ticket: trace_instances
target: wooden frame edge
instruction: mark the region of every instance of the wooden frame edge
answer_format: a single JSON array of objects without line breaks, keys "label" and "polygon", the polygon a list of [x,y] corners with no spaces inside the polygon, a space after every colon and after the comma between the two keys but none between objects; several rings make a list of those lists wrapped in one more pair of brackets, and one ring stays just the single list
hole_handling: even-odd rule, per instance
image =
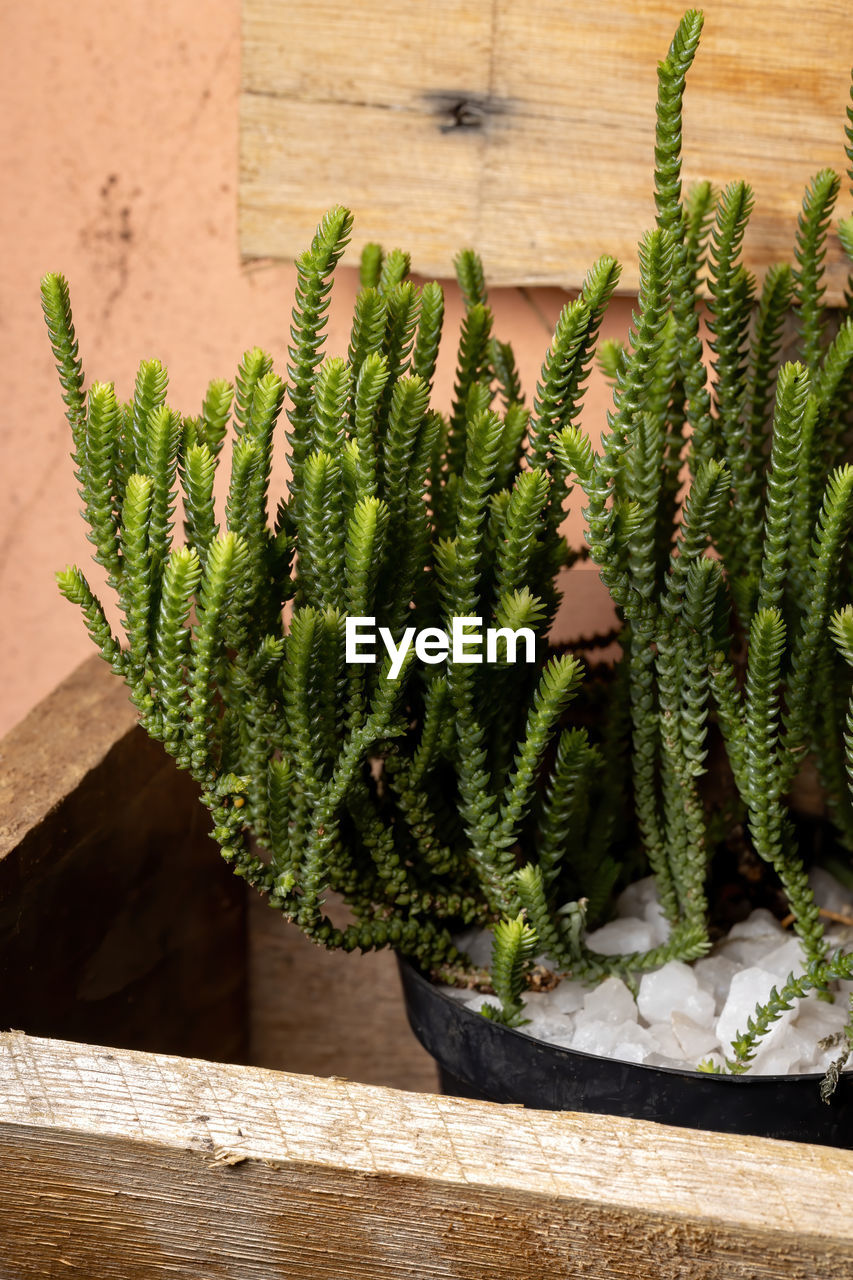
[{"label": "wooden frame edge", "polygon": [[0,1036],[0,1233],[14,1276],[42,1275],[45,1259],[61,1259],[88,1276],[256,1277],[280,1274],[322,1280],[465,1276],[542,1280],[541,1275],[582,1275],[588,1279],[687,1280],[725,1275],[728,1280],[770,1280],[798,1276],[850,1280],[852,1152],[699,1132],[604,1116],[546,1113],[208,1062],[44,1040],[9,1032]]}]

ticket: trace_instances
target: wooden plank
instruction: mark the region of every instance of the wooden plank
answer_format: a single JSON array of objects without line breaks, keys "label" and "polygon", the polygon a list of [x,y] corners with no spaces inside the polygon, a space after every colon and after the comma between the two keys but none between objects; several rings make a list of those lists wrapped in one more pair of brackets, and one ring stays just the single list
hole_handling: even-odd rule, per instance
[{"label": "wooden plank", "polygon": [[699,1133],[606,1117],[545,1113],[193,1061],[2,1035],[0,1041],[0,1274],[17,1279],[76,1273],[90,1280],[162,1276],[269,1280],[273,1275],[314,1280],[446,1280],[456,1276],[517,1280],[583,1276],[587,1280],[795,1280],[849,1280],[853,1219],[850,1203],[853,1152]]},{"label": "wooden plank", "polygon": [[[682,0],[623,0],[605,5],[588,0],[501,0],[477,5],[458,0],[367,0],[355,6],[340,0],[243,0],[243,59],[241,109],[240,243],[244,256],[291,258],[305,247],[322,211],[334,203],[347,203],[356,213],[355,250],[371,239],[411,250],[415,270],[426,275],[450,276],[453,254],[466,244],[481,251],[492,284],[551,284],[575,288],[595,258],[609,251],[623,263],[622,289],[637,289],[636,242],[653,219],[652,177],[656,70],[684,8]],[[773,260],[791,260],[797,212],[807,182],[823,165],[845,171],[844,126],[853,38],[853,7],[845,0],[823,0],[804,11],[798,0],[781,0],[770,9],[760,0],[706,0],[703,40],[688,85],[685,124],[686,179],[708,178],[718,185],[743,177],[756,187],[756,210],[746,244],[747,263],[761,274]],[[840,303],[848,272],[833,234],[827,259],[829,301]]]},{"label": "wooden plank", "polygon": [[90,658],[0,742],[0,1026],[102,1043],[241,1061],[247,1048],[244,890],[217,854],[195,786],[138,727],[124,686],[97,656]]},{"label": "wooden plank", "polygon": [[6,858],[47,821],[83,781],[132,730],[137,718],[122,682],[111,676],[103,663],[94,655],[58,686],[1,740],[0,754],[0,858]]},{"label": "wooden plank", "polygon": [[289,925],[256,892],[248,896],[250,1015],[249,1061],[254,1065],[314,1076],[344,1075],[360,1082],[435,1093],[438,1087],[436,1064],[409,1030],[395,958],[390,951],[363,954],[325,951],[310,942],[295,926]]}]

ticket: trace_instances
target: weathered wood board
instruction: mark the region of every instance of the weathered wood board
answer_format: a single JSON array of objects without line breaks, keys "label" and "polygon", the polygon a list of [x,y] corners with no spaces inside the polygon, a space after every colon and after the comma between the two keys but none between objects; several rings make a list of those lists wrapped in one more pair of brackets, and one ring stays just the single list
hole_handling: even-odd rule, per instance
[{"label": "weathered wood board", "polygon": [[851,1272],[853,1153],[687,1131],[608,1117],[546,1113],[155,1055],[0,1034],[0,1278],[70,1274],[97,1280],[144,1277],[317,1280],[475,1280],[569,1280],[783,1280],[849,1280]]},{"label": "weathered wood board", "polygon": [[[621,0],[608,4],[586,0],[409,1],[244,0],[241,112],[240,243],[245,257],[291,258],[305,247],[322,212],[334,203],[348,204],[357,216],[353,248],[372,240],[409,249],[416,272],[448,276],[458,248],[470,245],[481,251],[492,284],[552,284],[576,288],[594,259],[608,251],[623,263],[622,289],[637,288],[636,242],[654,218],[652,175],[656,70],[686,4],[681,0]],[[685,112],[685,178],[724,183],[744,177],[755,187],[756,208],[746,243],[746,261],[759,274],[774,260],[791,260],[797,214],[807,182],[823,165],[845,171],[844,128],[853,56],[853,6],[846,0],[804,5],[797,0],[706,0],[703,40],[689,79]],[[834,234],[828,252],[828,300],[840,302],[848,272]],[[838,212],[850,213],[849,193],[844,192]]]}]

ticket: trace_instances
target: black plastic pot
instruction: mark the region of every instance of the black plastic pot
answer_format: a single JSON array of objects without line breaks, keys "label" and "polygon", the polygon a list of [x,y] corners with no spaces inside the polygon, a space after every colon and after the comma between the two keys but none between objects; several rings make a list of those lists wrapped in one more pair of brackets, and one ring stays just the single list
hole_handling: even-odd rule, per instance
[{"label": "black plastic pot", "polygon": [[438,1063],[443,1093],[489,1101],[517,1103],[537,1109],[601,1113],[661,1122],[685,1127],[745,1134],[848,1148],[853,1146],[853,1073],[843,1075],[829,1105],[820,1101],[820,1073],[797,1076],[720,1076],[622,1062],[548,1044],[485,1019],[442,992],[402,959],[399,964],[409,1021],[416,1036]]}]

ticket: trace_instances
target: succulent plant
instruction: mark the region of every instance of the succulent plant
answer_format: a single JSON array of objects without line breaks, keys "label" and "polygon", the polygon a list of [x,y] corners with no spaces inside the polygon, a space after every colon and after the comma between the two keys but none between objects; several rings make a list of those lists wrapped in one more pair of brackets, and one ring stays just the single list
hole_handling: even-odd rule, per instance
[{"label": "succulent plant", "polygon": [[[455,262],[465,304],[450,413],[429,406],[445,305],[439,283],[413,284],[405,252],[365,249],[347,355],[325,355],[324,333],[333,274],[351,232],[350,212],[331,209],[299,260],[285,381],[262,350],[247,351],[233,383],[212,381],[197,417],[167,407],[167,373],[156,359],[143,361],[129,402],[107,382],[85,387],[64,277],[44,277],[43,304],[71,426],[79,489],[95,552],[124,611],[123,645],[79,568],[58,575],[61,591],[81,608],[96,647],[128,685],[144,726],[197,781],[225,860],[316,942],[349,950],[388,946],[448,978],[466,969],[452,936],[468,924],[496,925],[493,1017],[517,1025],[525,976],[537,950],[572,975],[630,974],[707,952],[713,913],[707,890],[720,847],[735,828],[787,898],[804,954],[803,990],[850,974],[851,956],[830,958],[807,875],[809,857],[788,798],[805,759],[816,762],[835,833],[837,866],[849,875],[853,835],[852,583],[848,545],[853,502],[853,303],[836,315],[825,309],[823,263],[840,176],[823,169],[808,186],[795,235],[794,265],[770,268],[760,288],[740,257],[754,196],[745,182],[681,191],[682,99],[703,16],[687,12],[660,67],[655,154],[656,226],[639,243],[641,291],[627,342],[602,344],[598,357],[613,383],[613,403],[598,451],[580,417],[603,314],[620,278],[616,261],[602,257],[561,313],[528,408],[510,345],[495,337],[482,266],[472,250]],[[618,662],[597,662],[595,637],[576,651],[549,639],[563,572],[590,557],[617,608]],[[651,868],[671,931],[665,944],[645,953],[600,956],[585,943],[587,921],[604,917],[616,889]],[[760,1029],[793,994],[786,986],[735,1047],[733,1068],[746,1065]],[[560,531],[568,499],[584,503],[587,549],[572,550]],[[291,472],[287,493],[269,499],[272,451],[286,434]],[[231,418],[231,478],[223,513],[212,495]],[[793,308],[799,360],[778,364],[784,323]],[[479,653],[475,627],[491,630],[494,649]],[[389,656],[363,660],[374,632]],[[346,916],[326,914],[328,893],[344,899]],[[837,233],[853,258],[853,217]],[[848,109],[847,149],[853,166],[853,109]],[[185,538],[174,540],[179,502]]]}]

